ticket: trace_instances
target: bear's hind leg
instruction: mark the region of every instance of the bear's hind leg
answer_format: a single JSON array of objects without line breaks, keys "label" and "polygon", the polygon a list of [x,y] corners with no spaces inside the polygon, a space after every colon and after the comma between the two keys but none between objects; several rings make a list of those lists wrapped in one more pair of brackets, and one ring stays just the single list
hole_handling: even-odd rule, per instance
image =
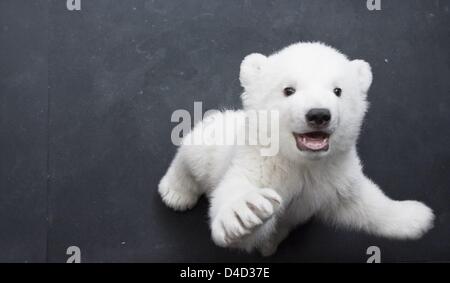
[{"label": "bear's hind leg", "polygon": [[195,206],[201,194],[201,192],[197,183],[183,161],[181,156],[177,154],[171,164],[165,175],[161,180],[158,187],[158,191],[164,203],[169,207],[175,210],[180,211],[188,210]]}]

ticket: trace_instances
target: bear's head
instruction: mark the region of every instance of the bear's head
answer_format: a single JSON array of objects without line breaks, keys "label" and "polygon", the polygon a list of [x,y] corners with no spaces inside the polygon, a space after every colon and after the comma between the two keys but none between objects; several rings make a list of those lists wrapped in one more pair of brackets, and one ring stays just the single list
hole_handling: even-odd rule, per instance
[{"label": "bear's head", "polygon": [[241,65],[240,80],[244,90],[242,97],[244,109],[249,110],[276,110],[279,114],[279,137],[280,153],[292,159],[316,159],[336,153],[350,150],[356,143],[364,116],[368,108],[367,93],[372,82],[372,74],[370,65],[362,60],[350,60],[344,55],[335,49],[320,43],[298,43],[287,47],[269,57],[261,54],[253,54],[246,56]]}]

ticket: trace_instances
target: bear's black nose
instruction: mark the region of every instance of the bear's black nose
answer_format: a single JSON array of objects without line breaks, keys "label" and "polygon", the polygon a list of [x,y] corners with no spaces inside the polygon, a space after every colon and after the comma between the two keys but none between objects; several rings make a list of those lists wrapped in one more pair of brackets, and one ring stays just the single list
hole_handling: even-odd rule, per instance
[{"label": "bear's black nose", "polygon": [[327,126],[329,123],[331,119],[331,114],[329,110],[327,109],[320,108],[316,108],[308,111],[306,115],[306,120],[310,126],[317,128],[317,127],[321,128]]}]

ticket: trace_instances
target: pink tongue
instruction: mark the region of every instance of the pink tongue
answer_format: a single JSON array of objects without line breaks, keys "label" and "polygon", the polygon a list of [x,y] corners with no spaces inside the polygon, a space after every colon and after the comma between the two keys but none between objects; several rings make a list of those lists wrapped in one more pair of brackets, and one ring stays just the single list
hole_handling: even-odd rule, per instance
[{"label": "pink tongue", "polygon": [[316,139],[306,138],[304,144],[307,147],[314,150],[318,150],[324,148],[326,145],[326,143],[324,139]]},{"label": "pink tongue", "polygon": [[297,136],[297,146],[301,149],[307,149],[316,151],[326,149],[328,145],[328,142],[326,137],[319,137],[321,136],[315,137],[301,136]]}]

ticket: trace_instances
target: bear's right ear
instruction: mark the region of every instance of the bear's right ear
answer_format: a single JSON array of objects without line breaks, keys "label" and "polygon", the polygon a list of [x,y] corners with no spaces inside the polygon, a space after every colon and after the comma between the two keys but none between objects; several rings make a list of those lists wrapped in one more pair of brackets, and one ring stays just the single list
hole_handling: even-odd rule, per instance
[{"label": "bear's right ear", "polygon": [[254,53],[245,57],[241,64],[240,69],[240,80],[241,84],[244,89],[249,87],[253,81],[257,78],[260,73],[262,68],[265,64],[267,60],[267,57],[261,54],[255,53]]},{"label": "bear's right ear", "polygon": [[357,80],[359,85],[361,89],[364,93],[367,93],[372,83],[373,77],[370,64],[363,60],[353,60],[351,63],[356,72]]}]

